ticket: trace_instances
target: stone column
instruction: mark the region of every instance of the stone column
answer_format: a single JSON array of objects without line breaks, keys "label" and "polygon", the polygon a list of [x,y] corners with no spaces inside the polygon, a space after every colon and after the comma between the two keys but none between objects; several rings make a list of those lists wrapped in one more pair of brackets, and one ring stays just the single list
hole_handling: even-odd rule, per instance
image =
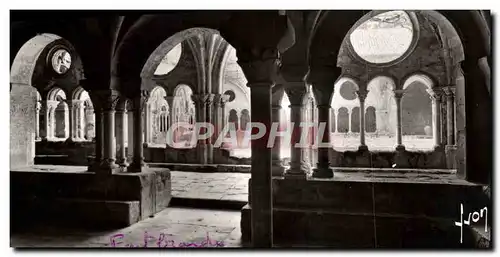
[{"label": "stone column", "polygon": [[[318,110],[318,124],[325,124],[324,131],[318,130],[318,132],[323,134],[318,134],[317,141],[318,139],[318,159],[317,168],[313,170],[313,177],[330,178],[334,176],[333,171],[330,167],[329,156],[330,142],[330,111],[331,105],[323,102],[317,106]],[[328,144],[328,147],[320,146],[323,144]]]},{"label": "stone column", "polygon": [[[272,147],[272,176],[282,176],[284,173],[285,169],[282,163],[280,154],[282,137],[281,136],[277,136]],[[278,123],[278,131],[281,131],[280,116],[281,118],[281,106],[276,104],[275,104],[273,105],[272,106],[272,113],[271,115],[273,124],[274,123]]]},{"label": "stone column", "polygon": [[142,172],[146,165],[144,161],[143,138],[143,127],[144,123],[142,117],[142,112],[145,108],[146,102],[149,96],[149,91],[143,90],[140,95],[135,97],[133,100],[133,120],[134,124],[133,133],[134,134],[133,143],[134,148],[133,151],[133,158],[132,162],[128,168],[127,172]]},{"label": "stone column", "polygon": [[36,104],[35,127],[35,140],[38,141],[40,140],[40,117],[41,103],[37,101]]},{"label": "stone column", "polygon": [[40,112],[44,114],[43,117],[43,121],[42,125],[40,129],[40,134],[42,142],[43,141],[47,141],[48,133],[48,120],[49,120],[48,116],[49,110],[48,105],[46,100],[42,100],[41,103],[41,110]]},{"label": "stone column", "polygon": [[[214,95],[209,93],[203,93],[199,94],[192,94],[192,99],[195,103],[196,109],[196,122],[205,122],[210,123],[211,110],[212,109],[208,107],[212,105]],[[206,164],[212,161],[211,146],[209,139],[198,140],[196,146],[198,158],[200,164]],[[205,133],[205,130],[200,130],[200,134]]]},{"label": "stone column", "polygon": [[102,156],[103,158],[100,169],[103,173],[110,174],[116,172],[118,167],[115,162],[116,160],[116,149],[115,126],[115,110],[119,97],[118,92],[112,90],[103,92],[103,100],[102,107],[103,113],[102,117],[103,121],[103,136],[104,134],[103,143],[103,152]]},{"label": "stone column", "polygon": [[404,94],[404,90],[394,90],[394,94],[396,102],[397,118],[397,127],[396,131],[397,139],[397,143],[396,150],[404,150],[405,148],[403,144],[402,143],[402,110],[401,101]]},{"label": "stone column", "polygon": [[116,127],[118,128],[116,132],[117,144],[118,149],[117,154],[117,159],[116,164],[119,165],[121,170],[124,171],[128,165],[126,153],[125,143],[127,126],[128,125],[126,121],[127,117],[126,106],[126,101],[121,100],[117,106],[115,116],[116,114],[116,119],[118,123]]},{"label": "stone column", "polygon": [[[168,122],[166,125],[166,130],[167,132],[174,123],[175,123],[174,118],[175,114],[174,112],[174,108],[173,104],[175,96],[166,96],[165,98],[169,106],[168,115]],[[167,146],[168,148],[168,143]]]},{"label": "stone column", "polygon": [[133,155],[134,147],[134,128],[135,124],[134,119],[134,113],[133,102],[131,101],[127,101],[127,106],[126,104],[128,118],[127,116],[127,127],[128,125],[127,134],[127,138],[128,136],[127,143],[127,159],[131,162],[132,162],[134,154]]},{"label": "stone column", "polygon": [[455,144],[454,125],[454,119],[455,121],[454,115],[455,111],[454,110],[454,102],[455,88],[451,86],[449,87],[445,87],[444,86],[443,91],[446,97],[446,106],[447,120],[447,145],[453,145]]},{"label": "stone column", "polygon": [[89,171],[97,171],[100,167],[101,163],[103,159],[103,122],[102,101],[100,96],[98,92],[91,91],[89,94],[92,101],[94,105],[95,124],[95,158],[93,163],[89,167]]},{"label": "stone column", "polygon": [[441,100],[442,92],[439,88],[435,88],[432,90],[427,90],[431,98],[432,102],[432,108],[433,130],[433,136],[434,138],[435,148],[441,147],[442,146],[441,135]]},{"label": "stone column", "polygon": [[85,136],[85,113],[85,103],[83,100],[78,106],[78,121],[77,132],[77,136],[80,140],[84,140]]},{"label": "stone column", "polygon": [[[205,122],[213,125],[214,123],[212,119],[212,113],[213,109],[212,107],[214,100],[214,94],[209,93],[206,97],[205,103],[206,107],[206,114],[205,116],[206,120]],[[205,141],[206,151],[207,161],[208,165],[213,163],[213,148],[212,139],[208,137]]]},{"label": "stone column", "polygon": [[74,108],[73,104],[73,100],[70,99],[65,101],[68,107],[69,123],[68,121],[69,127],[69,134],[67,140],[69,142],[73,142],[74,140],[74,135],[75,119]]},{"label": "stone column", "polygon": [[361,151],[365,151],[369,149],[366,145],[365,138],[365,102],[368,92],[369,91],[365,89],[361,89],[356,92],[357,93],[360,104],[360,143],[359,150]]},{"label": "stone column", "polygon": [[46,127],[47,139],[50,140],[54,138],[55,136],[55,111],[59,103],[57,101],[47,100],[46,103],[47,103],[46,114]]},{"label": "stone column", "polygon": [[[251,89],[251,123],[263,123],[266,127],[266,131],[263,137],[251,140],[251,150],[252,154],[251,163],[250,201],[251,209],[252,245],[259,248],[266,247],[268,248],[273,246],[273,224],[272,191],[272,149],[267,147],[270,133],[270,125],[272,121],[271,106],[271,89],[275,83],[279,67],[279,52],[275,49],[267,49],[264,51],[251,51],[245,52],[238,50],[239,54],[247,58],[238,57],[238,63],[242,69],[248,82],[247,86]],[[265,53],[265,56],[256,55],[256,53]]]},{"label": "stone column", "polygon": [[334,176],[333,170],[330,167],[329,154],[332,147],[331,140],[331,127],[332,123],[331,118],[331,101],[334,89],[335,82],[341,73],[341,69],[319,68],[317,67],[310,70],[307,81],[311,83],[314,95],[317,102],[318,114],[318,124],[324,124],[324,131],[318,130],[318,135],[317,139],[318,145],[318,159],[317,168],[313,170],[313,177],[326,178],[330,178]]},{"label": "stone column", "polygon": [[[300,126],[305,117],[305,113],[303,111],[304,104],[303,99],[306,94],[307,90],[305,82],[297,82],[289,83],[289,82],[285,84],[285,89],[290,101],[290,121],[292,123],[291,152],[290,168],[285,172],[285,178],[306,178],[310,170],[310,166],[305,157],[303,152],[303,148],[301,145],[302,131],[307,129]],[[299,143],[299,147],[295,145]]]},{"label": "stone column", "polygon": [[144,123],[143,127],[144,131],[144,141],[143,145],[147,147],[151,140],[151,115],[150,110],[151,108],[149,104],[147,103],[145,104],[144,117]]}]

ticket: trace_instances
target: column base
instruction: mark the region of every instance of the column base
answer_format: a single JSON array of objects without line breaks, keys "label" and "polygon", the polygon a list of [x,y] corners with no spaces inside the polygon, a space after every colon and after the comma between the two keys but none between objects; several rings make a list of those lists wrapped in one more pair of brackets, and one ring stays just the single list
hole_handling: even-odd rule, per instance
[{"label": "column base", "polygon": [[118,160],[117,160],[116,164],[118,165],[121,172],[127,172],[128,166],[129,168],[129,163],[128,163],[126,158],[122,158]]},{"label": "column base", "polygon": [[283,176],[285,172],[285,167],[281,165],[281,160],[278,161],[274,162],[273,161],[272,168],[272,176]]},{"label": "column base", "polygon": [[405,146],[403,145],[397,145],[395,149],[397,150],[395,151],[405,151]]},{"label": "column base", "polygon": [[358,147],[358,151],[360,152],[364,152],[369,150],[368,149],[367,145],[361,145]]},{"label": "column base", "polygon": [[73,138],[70,137],[66,139],[65,142],[67,143],[71,143],[75,142]]},{"label": "column base", "polygon": [[290,162],[290,167],[289,169],[285,171],[285,173],[284,177],[287,178],[303,178],[305,179],[307,177],[310,170],[310,167],[308,163],[304,161],[303,161],[299,163]]},{"label": "column base", "polygon": [[289,179],[306,179],[308,175],[304,172],[299,172],[295,171],[288,169],[290,170],[286,170],[284,174],[284,178]]},{"label": "column base", "polygon": [[312,177],[319,178],[333,178],[334,176],[333,169],[332,169],[328,167],[320,167],[322,168],[317,168],[313,169],[313,172]]},{"label": "column base", "polygon": [[446,168],[451,169],[457,169],[457,163],[456,159],[457,155],[457,146],[455,145],[447,145],[445,146],[446,164]]},{"label": "column base", "polygon": [[129,165],[126,170],[127,173],[139,173],[143,172],[148,168],[147,164],[143,161],[139,162],[134,162]]},{"label": "column base", "polygon": [[120,167],[117,165],[116,165],[114,160],[110,159],[104,159],[100,164],[97,169],[94,170],[94,172],[101,174],[115,174],[120,172]]}]

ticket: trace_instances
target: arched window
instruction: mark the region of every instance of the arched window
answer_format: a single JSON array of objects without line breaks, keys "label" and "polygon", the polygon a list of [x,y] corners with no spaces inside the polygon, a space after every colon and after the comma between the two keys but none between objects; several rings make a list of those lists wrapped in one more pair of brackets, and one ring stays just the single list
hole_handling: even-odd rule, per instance
[{"label": "arched window", "polygon": [[335,133],[336,131],[336,116],[335,114],[336,110],[334,109],[330,109],[331,119],[330,117],[331,124],[331,128],[330,126],[331,132],[331,133]]},{"label": "arched window", "polygon": [[376,115],[375,108],[372,106],[370,106],[366,108],[365,115],[365,131],[369,133],[377,132],[375,131],[377,130]]},{"label": "arched window", "polygon": [[359,107],[355,107],[352,109],[351,118],[351,132],[358,133],[360,132],[360,109]]},{"label": "arched window", "polygon": [[[194,125],[196,118],[196,109],[192,98],[193,92],[189,86],[184,84],[180,84],[175,88],[174,93],[174,97],[172,105],[172,109],[175,111],[171,114],[174,123],[189,124]],[[180,148],[192,148],[196,146],[190,141],[193,135],[193,130],[182,126],[178,126],[173,135],[174,136],[174,140]]]},{"label": "arched window", "polygon": [[48,114],[49,114],[48,118],[47,139],[53,141],[63,141],[68,138],[69,134],[69,110],[68,106],[66,102],[66,95],[64,91],[57,87],[53,87],[49,92],[47,98],[47,108],[49,109]]},{"label": "arched window", "polygon": [[[426,91],[426,86],[418,82],[415,82],[408,86],[402,98],[402,109],[403,113],[402,118],[402,127],[403,135],[416,135],[425,136],[428,132],[432,132],[432,116],[431,101],[427,92]],[[428,135],[432,137],[432,134]]]},{"label": "arched window", "polygon": [[238,119],[237,111],[233,109],[231,109],[229,113],[229,115],[228,122],[230,123],[234,123],[235,128],[237,129],[235,130],[240,130]]},{"label": "arched window", "polygon": [[165,122],[165,118],[168,114],[169,107],[166,98],[167,95],[165,90],[160,86],[156,86],[151,92],[150,96],[147,103],[147,110],[148,114],[146,118],[146,122],[147,126],[146,130],[148,134],[147,135],[148,142],[152,145],[158,145],[165,146],[166,144],[167,131]]},{"label": "arched window", "polygon": [[248,124],[250,121],[250,115],[248,110],[246,109],[242,110],[241,113],[240,122],[241,126],[241,130],[246,131],[248,128],[249,130]]},{"label": "arched window", "polygon": [[347,108],[345,107],[340,107],[338,111],[338,118],[337,129],[338,133],[348,133],[349,131],[349,112]]}]

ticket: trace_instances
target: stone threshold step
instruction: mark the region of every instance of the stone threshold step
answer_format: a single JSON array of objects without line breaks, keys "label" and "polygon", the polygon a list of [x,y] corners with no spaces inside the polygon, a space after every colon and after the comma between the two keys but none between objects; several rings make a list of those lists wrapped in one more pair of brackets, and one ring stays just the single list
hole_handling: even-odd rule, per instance
[{"label": "stone threshold step", "polygon": [[211,209],[234,210],[240,210],[248,203],[247,201],[229,200],[212,199],[194,198],[183,198],[173,196],[170,202],[169,207],[188,207],[204,209]]},{"label": "stone threshold step", "polygon": [[[172,163],[148,163],[148,167],[162,167],[177,171],[197,172],[204,173],[226,172],[243,173],[251,173],[251,165],[216,164],[194,164]],[[355,172],[370,173],[399,173],[403,174],[407,173],[416,174],[456,174],[456,169],[429,169],[395,168],[382,168],[360,167],[330,167],[335,172],[347,172],[351,173]],[[288,166],[284,167],[288,169]]]},{"label": "stone threshold step", "polygon": [[152,168],[167,168],[171,170],[191,172],[210,173],[224,172],[239,173],[250,173],[251,169],[251,165],[243,165],[221,164],[194,164],[172,163],[148,163],[148,166]]},{"label": "stone threshold step", "polygon": [[369,212],[351,212],[341,211],[337,209],[331,208],[322,208],[300,207],[293,208],[281,207],[273,207],[273,211],[286,212],[312,213],[332,215],[362,216],[378,218],[393,218],[416,219],[426,219],[441,222],[446,222],[455,217],[436,216],[432,216],[421,214],[390,213],[376,212],[377,213]]},{"label": "stone threshold step", "polygon": [[137,223],[140,219],[140,201],[123,201],[76,198],[57,198],[52,200],[42,199],[40,201],[29,199],[24,199],[20,200],[24,210],[33,213],[38,213],[37,217],[42,220],[53,221],[64,224],[69,224],[93,227],[125,227]]}]

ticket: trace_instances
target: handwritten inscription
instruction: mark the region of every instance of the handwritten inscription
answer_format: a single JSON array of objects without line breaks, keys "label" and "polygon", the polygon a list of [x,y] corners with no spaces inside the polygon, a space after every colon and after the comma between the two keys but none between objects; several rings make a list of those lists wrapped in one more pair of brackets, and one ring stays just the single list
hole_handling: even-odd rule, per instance
[{"label": "handwritten inscription", "polygon": [[464,212],[463,208],[463,204],[460,204],[460,222],[455,222],[455,225],[461,228],[461,234],[460,243],[463,243],[463,226],[466,225],[470,225],[471,223],[471,216],[472,218],[472,222],[476,223],[481,219],[479,218],[483,218],[483,214],[484,214],[485,222],[485,232],[488,232],[487,227],[487,207],[485,207],[478,212],[476,211],[472,213],[469,213],[468,218],[467,220],[463,219],[463,212]]},{"label": "handwritten inscription", "polygon": [[177,242],[171,238],[167,237],[171,235],[160,233],[158,238],[152,236],[145,232],[143,242],[139,244],[125,244],[124,242],[125,234],[116,234],[110,237],[110,243],[111,247],[117,247],[140,248],[147,248],[151,247],[156,248],[195,248],[224,247],[224,242],[210,239],[209,233],[207,233],[205,238],[200,242]]}]

